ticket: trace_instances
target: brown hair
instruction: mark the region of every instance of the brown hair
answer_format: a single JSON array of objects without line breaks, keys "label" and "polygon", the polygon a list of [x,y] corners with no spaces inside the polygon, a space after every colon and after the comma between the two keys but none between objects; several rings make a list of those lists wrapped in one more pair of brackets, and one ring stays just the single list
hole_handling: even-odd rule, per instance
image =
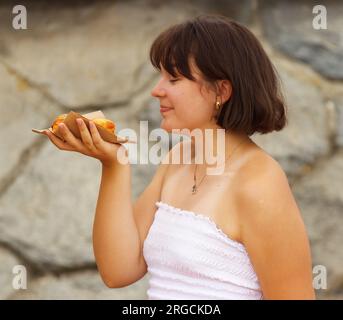
[{"label": "brown hair", "polygon": [[152,64],[156,69],[161,70],[161,66],[174,77],[180,74],[193,81],[197,80],[192,76],[189,64],[189,58],[193,57],[197,68],[201,71],[204,81],[213,86],[217,80],[229,80],[232,86],[232,93],[230,99],[224,103],[217,116],[216,121],[223,129],[244,132],[250,136],[256,132],[264,134],[275,130],[279,131],[287,124],[286,109],[279,86],[279,80],[276,70],[256,37],[244,26],[221,15],[201,15],[193,19],[170,27],[157,37],[150,48],[150,59]]}]

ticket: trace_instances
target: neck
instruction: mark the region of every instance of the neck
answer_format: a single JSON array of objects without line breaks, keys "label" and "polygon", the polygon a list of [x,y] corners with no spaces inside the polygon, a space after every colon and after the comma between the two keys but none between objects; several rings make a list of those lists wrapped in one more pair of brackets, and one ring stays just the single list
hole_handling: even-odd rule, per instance
[{"label": "neck", "polygon": [[218,166],[225,165],[226,160],[231,156],[232,152],[234,152],[242,145],[252,141],[247,134],[230,131],[226,131],[218,125],[212,127],[200,128],[198,135],[191,137],[192,143],[192,159],[199,166],[205,165],[208,168],[218,168]]}]

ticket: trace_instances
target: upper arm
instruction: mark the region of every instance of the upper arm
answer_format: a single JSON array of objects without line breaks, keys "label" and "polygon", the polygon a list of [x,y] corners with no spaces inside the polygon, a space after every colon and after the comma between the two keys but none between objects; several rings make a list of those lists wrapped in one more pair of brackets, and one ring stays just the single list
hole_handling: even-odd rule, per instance
[{"label": "upper arm", "polygon": [[161,193],[164,177],[168,168],[168,164],[161,163],[158,167],[151,181],[143,192],[139,196],[133,206],[134,217],[138,230],[141,243],[141,247],[143,247],[143,243],[146,237],[153,220],[156,209],[155,202],[159,201]]},{"label": "upper arm", "polygon": [[160,200],[163,183],[172,159],[172,155],[179,147],[181,142],[173,147],[166,155],[161,163],[158,167],[152,179],[146,188],[139,196],[133,205],[133,213],[139,236],[141,257],[140,258],[139,264],[130,280],[125,282],[125,286],[135,282],[142,278],[147,273],[147,266],[143,254],[143,245],[154,218],[154,215],[157,209],[155,203]]},{"label": "upper arm", "polygon": [[183,142],[180,142],[173,147],[166,155],[161,163],[158,167],[151,181],[146,188],[140,195],[136,201],[133,206],[134,218],[138,229],[142,247],[154,218],[154,214],[156,211],[156,207],[155,203],[161,199],[161,193],[165,176],[166,176],[168,169],[172,160],[173,154],[175,155],[178,150],[180,146],[182,146]]},{"label": "upper arm", "polygon": [[122,287],[127,286],[141,279],[147,272],[147,265],[144,259],[143,254],[143,244],[154,217],[154,213],[156,210],[155,203],[159,198],[164,177],[167,168],[167,164],[160,164],[156,171],[154,176],[151,181],[147,187],[140,195],[133,205],[133,213],[134,219],[137,229],[139,238],[140,252],[140,258],[137,266],[132,266],[132,270],[130,272],[130,277],[120,284],[120,286],[117,282],[113,288],[118,288]]},{"label": "upper arm", "polygon": [[261,169],[251,181],[244,184],[239,195],[240,206],[242,210],[240,217],[242,240],[246,248],[259,280],[263,294],[265,299],[315,299],[312,283],[312,263],[309,242],[301,215],[291,191],[286,175],[278,164],[268,162],[261,165]]}]

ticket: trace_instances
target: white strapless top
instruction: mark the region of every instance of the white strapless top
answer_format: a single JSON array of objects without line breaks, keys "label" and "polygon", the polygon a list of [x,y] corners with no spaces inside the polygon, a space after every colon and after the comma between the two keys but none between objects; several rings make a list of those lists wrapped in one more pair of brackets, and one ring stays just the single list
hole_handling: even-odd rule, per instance
[{"label": "white strapless top", "polygon": [[214,299],[227,300],[262,299],[263,297],[259,282],[244,245],[231,239],[207,216],[180,209],[162,202],[156,202],[157,210],[152,224],[143,245],[143,254],[148,267],[149,280],[148,299],[178,300],[210,300]]}]

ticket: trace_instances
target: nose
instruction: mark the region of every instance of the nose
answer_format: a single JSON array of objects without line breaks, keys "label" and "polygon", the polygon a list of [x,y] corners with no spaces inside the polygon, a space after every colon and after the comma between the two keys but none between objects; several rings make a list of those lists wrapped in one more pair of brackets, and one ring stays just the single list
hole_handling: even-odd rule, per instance
[{"label": "nose", "polygon": [[162,85],[162,79],[160,79],[154,87],[151,92],[151,95],[154,97],[161,97],[165,96],[166,93],[165,90]]}]

